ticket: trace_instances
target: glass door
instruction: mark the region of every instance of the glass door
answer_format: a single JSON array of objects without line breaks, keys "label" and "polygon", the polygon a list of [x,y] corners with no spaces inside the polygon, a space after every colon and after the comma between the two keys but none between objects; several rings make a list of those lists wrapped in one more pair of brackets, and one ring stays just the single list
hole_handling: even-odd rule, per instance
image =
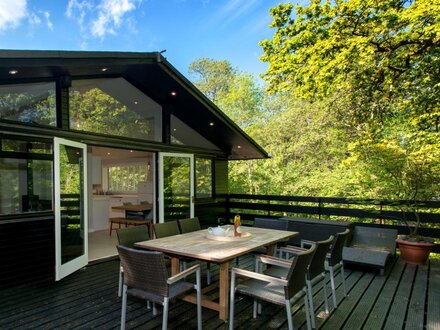
[{"label": "glass door", "polygon": [[169,221],[192,217],[194,216],[194,160],[193,155],[172,153],[159,153],[159,194],[160,198],[159,217],[159,222]]},{"label": "glass door", "polygon": [[88,262],[88,229],[87,208],[87,177],[85,171],[87,167],[86,161],[87,155],[86,145],[81,143],[66,140],[59,138],[54,138],[54,148],[55,216],[56,279],[57,281],[85,266]]}]

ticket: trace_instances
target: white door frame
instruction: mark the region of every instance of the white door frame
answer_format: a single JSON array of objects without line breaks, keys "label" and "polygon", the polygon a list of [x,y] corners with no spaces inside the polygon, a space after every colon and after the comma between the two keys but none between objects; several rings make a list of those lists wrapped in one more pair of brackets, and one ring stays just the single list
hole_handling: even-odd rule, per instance
[{"label": "white door frame", "polygon": [[[88,204],[87,161],[87,145],[82,143],[77,142],[55,137],[54,140],[54,192],[55,230],[55,256],[56,281],[60,280],[65,277],[87,265],[88,263]],[[60,145],[65,145],[78,148],[83,150],[83,198],[82,200],[83,204],[82,208],[83,212],[83,222],[84,226],[82,234],[84,241],[84,254],[64,264],[61,261],[61,214],[60,181],[60,156],[59,149]]]},{"label": "white door frame", "polygon": [[164,222],[164,173],[163,161],[164,157],[181,157],[188,158],[190,161],[190,217],[194,217],[194,201],[195,197],[194,190],[194,154],[178,153],[166,153],[160,152],[159,155],[159,163],[158,161],[159,167],[159,224]]}]

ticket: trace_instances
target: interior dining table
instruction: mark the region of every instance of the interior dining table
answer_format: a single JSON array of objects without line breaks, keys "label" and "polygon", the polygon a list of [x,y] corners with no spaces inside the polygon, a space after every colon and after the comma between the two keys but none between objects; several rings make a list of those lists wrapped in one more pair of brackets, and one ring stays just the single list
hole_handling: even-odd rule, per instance
[{"label": "interior dining table", "polygon": [[149,214],[153,209],[153,204],[149,203],[142,203],[140,204],[128,204],[122,205],[112,206],[112,210],[117,211],[122,211],[124,212],[124,216],[126,219],[130,218],[130,214],[135,213],[142,213],[143,218],[146,222],[146,224],[148,227],[149,235],[151,239],[153,236],[153,220],[151,219],[146,219]]},{"label": "interior dining table", "polygon": [[[202,295],[202,306],[217,311],[220,319],[227,321],[228,318],[229,268],[231,261],[238,257],[249,253],[263,247],[267,247],[267,254],[273,255],[277,243],[288,240],[290,238],[298,235],[298,232],[285,231],[250,227],[242,227],[242,237],[235,238],[233,237],[222,239],[209,234],[208,229],[163,238],[135,243],[136,247],[149,250],[153,250],[163,252],[171,257],[171,271],[173,276],[179,272],[179,257],[184,257],[206,262],[219,264],[219,282],[215,284],[219,287],[218,302],[210,299],[207,295]],[[187,295],[182,299],[196,304],[196,299],[194,295]],[[230,227],[233,232],[233,226]]]}]

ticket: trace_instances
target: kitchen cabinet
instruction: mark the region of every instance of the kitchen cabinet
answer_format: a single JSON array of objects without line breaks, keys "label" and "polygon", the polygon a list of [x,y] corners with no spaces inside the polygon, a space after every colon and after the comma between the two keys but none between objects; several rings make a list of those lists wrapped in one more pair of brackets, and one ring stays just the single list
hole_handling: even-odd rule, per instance
[{"label": "kitchen cabinet", "polygon": [[93,197],[92,216],[89,227],[90,231],[107,230],[109,227],[109,201],[106,196]]},{"label": "kitchen cabinet", "polygon": [[101,157],[93,156],[92,157],[92,183],[95,184],[102,184],[102,161]]}]

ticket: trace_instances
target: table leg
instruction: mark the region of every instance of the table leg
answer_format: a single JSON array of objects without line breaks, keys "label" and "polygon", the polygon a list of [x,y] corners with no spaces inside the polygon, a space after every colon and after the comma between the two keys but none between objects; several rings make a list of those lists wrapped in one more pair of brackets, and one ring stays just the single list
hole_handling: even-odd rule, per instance
[{"label": "table leg", "polygon": [[269,245],[265,248],[267,248],[267,255],[272,256],[274,255],[275,251],[276,243],[275,245],[271,244],[273,245]]},{"label": "table leg", "polygon": [[219,318],[224,321],[228,320],[229,297],[229,262],[226,262],[219,265]]},{"label": "table leg", "polygon": [[177,257],[171,257],[171,275],[173,276],[179,273],[180,271],[180,265],[179,258]]}]

